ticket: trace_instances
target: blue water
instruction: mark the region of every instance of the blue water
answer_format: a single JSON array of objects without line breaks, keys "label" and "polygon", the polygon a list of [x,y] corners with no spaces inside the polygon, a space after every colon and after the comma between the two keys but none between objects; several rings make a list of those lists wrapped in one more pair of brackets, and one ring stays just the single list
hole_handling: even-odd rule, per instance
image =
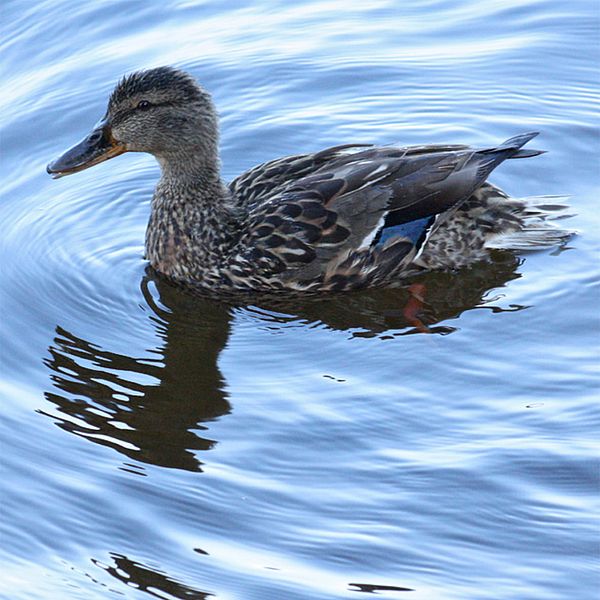
[{"label": "blue water", "polygon": [[[599,587],[598,438],[600,251],[598,91],[599,5],[592,1],[518,0],[507,1],[287,2],[6,1],[2,3],[0,131],[2,177],[0,207],[2,371],[1,380],[0,598],[4,599],[205,598],[256,600],[343,599],[373,592],[383,599],[596,599]],[[104,113],[107,96],[122,73],[169,63],[191,71],[213,95],[221,115],[223,174],[227,180],[260,161],[346,142],[459,143],[488,146],[523,131],[540,130],[535,146],[549,151],[542,157],[503,164],[491,179],[514,196],[567,196],[574,216],[562,224],[579,232],[565,247],[520,256],[504,253],[462,272],[424,276],[425,304],[417,308],[423,327],[414,324],[414,301],[405,290],[383,290],[314,301],[232,306],[191,297],[160,282],[146,269],[142,243],[158,167],[150,156],[128,155],[56,182],[45,174],[45,164],[82,137]]]}]

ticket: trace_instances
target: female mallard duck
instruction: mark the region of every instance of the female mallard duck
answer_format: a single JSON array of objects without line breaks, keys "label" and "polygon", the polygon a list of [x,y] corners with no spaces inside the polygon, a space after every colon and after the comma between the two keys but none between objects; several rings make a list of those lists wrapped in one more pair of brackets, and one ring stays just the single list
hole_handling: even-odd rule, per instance
[{"label": "female mallard duck", "polygon": [[541,151],[521,149],[536,133],[515,136],[495,148],[477,150],[461,145],[438,145],[399,147],[377,147],[361,144],[343,145],[313,153],[282,158],[257,166],[225,186],[219,174],[217,115],[210,97],[188,74],[167,66],[125,76],[110,96],[106,115],[89,136],[47,166],[48,173],[58,177],[82,170],[125,152],[149,152],[158,159],[162,173],[154,194],[146,238],[146,255],[153,267],[172,280],[218,292],[255,291],[335,291],[387,285],[423,269],[458,268],[483,258],[502,236],[514,248],[549,245],[562,241],[567,234],[543,224],[544,209],[525,205],[522,201],[512,200],[485,180],[495,167],[506,159],[537,156]]}]

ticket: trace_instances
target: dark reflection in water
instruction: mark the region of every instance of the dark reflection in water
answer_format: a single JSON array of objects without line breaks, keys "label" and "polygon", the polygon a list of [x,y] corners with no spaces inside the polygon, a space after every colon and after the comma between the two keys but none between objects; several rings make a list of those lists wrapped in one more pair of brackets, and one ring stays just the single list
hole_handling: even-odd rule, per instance
[{"label": "dark reflection in water", "polygon": [[167,308],[160,308],[153,302],[145,284],[146,297],[154,311],[152,318],[158,335],[164,342],[153,351],[157,358],[138,358],[109,351],[58,326],[53,344],[49,348],[50,357],[43,362],[53,371],[51,377],[55,390],[46,392],[46,398],[55,404],[61,416],[55,423],[67,431],[115,449],[133,459],[160,466],[191,470],[201,470],[194,451],[211,449],[215,442],[202,436],[197,430],[204,428],[201,424],[228,413],[231,408],[224,391],[224,380],[217,366],[218,357],[228,338],[230,309],[213,302],[201,302],[165,285],[161,289],[161,301]]},{"label": "dark reflection in water", "polygon": [[108,565],[93,559],[93,563],[115,578],[129,586],[147,593],[152,596],[163,599],[167,596],[173,598],[195,600],[203,600],[215,595],[211,593],[197,590],[182,584],[151,568],[131,560],[125,556],[114,553],[109,554],[114,561],[114,565]]},{"label": "dark reflection in water", "polygon": [[414,589],[410,588],[396,586],[382,585],[365,584],[357,583],[349,583],[349,590],[359,592],[375,594],[379,591],[387,591],[408,592],[415,591]]},{"label": "dark reflection in water", "polygon": [[[378,336],[383,338],[414,333],[450,333],[456,329],[443,322],[459,317],[464,311],[485,306],[493,300],[488,294],[518,277],[519,258],[503,253],[496,256],[494,262],[484,263],[458,273],[433,273],[422,276],[403,288],[379,290],[322,298],[287,300],[263,300],[243,305],[199,297],[172,286],[149,272],[142,282],[142,291],[152,312],[150,317],[162,344],[153,350],[154,358],[138,358],[109,351],[58,326],[45,363],[50,370],[53,389],[46,392],[46,398],[57,407],[58,416],[45,413],[64,430],[119,451],[130,459],[159,466],[200,471],[202,463],[197,459],[197,450],[210,450],[216,442],[202,435],[203,424],[230,413],[224,379],[218,368],[218,358],[227,341],[233,312],[242,309],[253,315],[262,326],[280,329],[299,323],[303,326],[324,325],[332,329],[347,331],[354,337]],[[521,310],[521,306],[502,308],[491,306],[492,311]],[[126,465],[127,469],[140,473],[140,466]],[[159,299],[155,301],[151,288],[157,288]]]}]

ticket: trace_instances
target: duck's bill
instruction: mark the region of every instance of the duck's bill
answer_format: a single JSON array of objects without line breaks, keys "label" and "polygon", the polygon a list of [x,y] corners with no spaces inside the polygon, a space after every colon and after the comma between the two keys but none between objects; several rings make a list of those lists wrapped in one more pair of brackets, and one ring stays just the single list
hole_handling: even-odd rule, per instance
[{"label": "duck's bill", "polygon": [[95,165],[128,151],[125,146],[115,141],[111,134],[110,127],[103,121],[95,128],[89,136],[68,150],[58,158],[47,165],[47,171],[53,178],[57,178],[81,171]]}]

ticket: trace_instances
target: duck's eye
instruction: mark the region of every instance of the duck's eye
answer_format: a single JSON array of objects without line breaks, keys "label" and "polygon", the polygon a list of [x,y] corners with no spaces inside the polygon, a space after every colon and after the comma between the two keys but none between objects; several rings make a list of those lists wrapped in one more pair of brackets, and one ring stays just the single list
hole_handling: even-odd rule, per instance
[{"label": "duck's eye", "polygon": [[137,107],[136,108],[144,111],[149,109],[152,106],[150,102],[146,100],[141,100],[137,105]]}]

